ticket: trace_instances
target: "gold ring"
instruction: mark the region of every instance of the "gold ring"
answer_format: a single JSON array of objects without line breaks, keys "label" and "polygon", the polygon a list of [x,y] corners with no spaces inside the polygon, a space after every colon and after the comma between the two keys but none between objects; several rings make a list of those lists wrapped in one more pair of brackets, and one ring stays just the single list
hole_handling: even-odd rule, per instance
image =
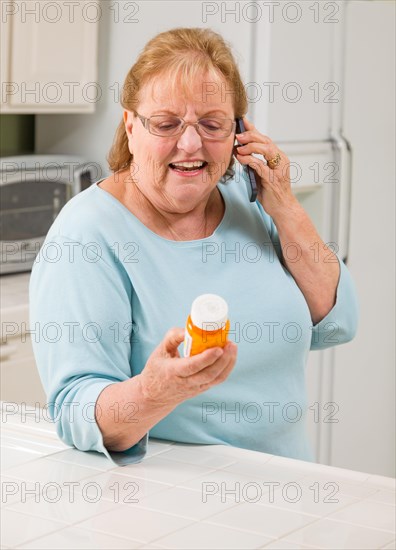
[{"label": "gold ring", "polygon": [[276,168],[280,163],[281,159],[281,156],[278,152],[275,157],[267,162],[268,166],[272,169]]}]

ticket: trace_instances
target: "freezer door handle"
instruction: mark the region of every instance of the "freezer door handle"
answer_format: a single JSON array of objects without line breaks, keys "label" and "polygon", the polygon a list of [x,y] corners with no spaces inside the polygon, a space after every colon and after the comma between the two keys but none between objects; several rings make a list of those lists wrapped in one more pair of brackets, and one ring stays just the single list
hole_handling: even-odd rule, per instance
[{"label": "freezer door handle", "polygon": [[336,161],[338,165],[340,173],[338,191],[336,194],[336,207],[334,211],[333,227],[337,228],[338,246],[338,256],[346,263],[348,257],[349,245],[350,221],[351,197],[352,165],[352,152],[349,142],[341,135],[331,139]]}]

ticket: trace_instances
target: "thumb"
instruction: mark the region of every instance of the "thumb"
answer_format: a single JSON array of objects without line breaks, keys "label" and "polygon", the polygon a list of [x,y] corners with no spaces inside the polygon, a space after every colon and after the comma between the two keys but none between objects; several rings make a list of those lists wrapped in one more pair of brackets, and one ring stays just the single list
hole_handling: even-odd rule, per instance
[{"label": "thumb", "polygon": [[179,355],[177,351],[178,346],[183,342],[185,333],[185,329],[178,327],[174,327],[167,332],[162,342],[162,346],[161,347],[164,354],[174,356],[178,356]]}]

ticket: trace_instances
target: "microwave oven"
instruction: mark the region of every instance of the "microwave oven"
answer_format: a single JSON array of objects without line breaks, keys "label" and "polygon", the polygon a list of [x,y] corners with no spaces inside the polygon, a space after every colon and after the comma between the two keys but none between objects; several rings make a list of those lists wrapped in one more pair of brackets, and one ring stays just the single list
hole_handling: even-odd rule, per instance
[{"label": "microwave oven", "polygon": [[97,164],[84,162],[81,158],[65,155],[28,155],[4,157],[0,159],[0,274],[18,273],[31,270],[33,263],[49,229],[59,212],[70,198],[87,188],[98,179],[100,168]]}]

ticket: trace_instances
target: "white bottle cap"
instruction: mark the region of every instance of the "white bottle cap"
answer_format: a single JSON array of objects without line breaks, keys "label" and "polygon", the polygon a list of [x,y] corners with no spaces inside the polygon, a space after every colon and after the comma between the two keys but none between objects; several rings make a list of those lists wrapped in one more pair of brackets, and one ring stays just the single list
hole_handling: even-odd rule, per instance
[{"label": "white bottle cap", "polygon": [[228,319],[228,306],[225,300],[220,296],[213,294],[202,294],[193,301],[191,309],[191,319],[193,324],[199,328],[204,330],[211,331],[222,329],[225,325]]}]

